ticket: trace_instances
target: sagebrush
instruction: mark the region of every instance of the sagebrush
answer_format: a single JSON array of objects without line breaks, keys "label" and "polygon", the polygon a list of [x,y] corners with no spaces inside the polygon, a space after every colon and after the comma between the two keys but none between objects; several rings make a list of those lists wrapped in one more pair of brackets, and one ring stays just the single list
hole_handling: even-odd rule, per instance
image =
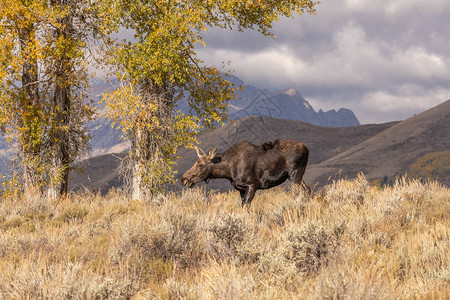
[{"label": "sagebrush", "polygon": [[362,175],[354,180],[338,180],[310,196],[294,188],[288,192],[280,188],[259,193],[250,207],[242,209],[238,192],[218,193],[197,189],[150,199],[144,202],[130,201],[127,195],[116,191],[105,196],[77,193],[57,202],[50,203],[39,197],[1,199],[0,207],[0,299],[225,299],[384,299],[415,298],[446,299],[449,294],[449,234],[450,196],[449,189],[435,182],[423,183],[413,180],[399,179],[392,187],[382,188],[372,187]]}]

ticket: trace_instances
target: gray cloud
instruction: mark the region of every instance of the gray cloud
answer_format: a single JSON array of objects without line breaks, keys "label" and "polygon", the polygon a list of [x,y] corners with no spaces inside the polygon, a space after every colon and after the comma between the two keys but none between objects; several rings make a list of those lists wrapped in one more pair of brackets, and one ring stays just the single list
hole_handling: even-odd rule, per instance
[{"label": "gray cloud", "polygon": [[235,74],[249,84],[275,90],[294,87],[318,109],[346,107],[354,111],[362,123],[379,122],[404,119],[438,104],[450,98],[450,46],[448,42],[450,1],[446,0],[423,1],[419,0],[329,0],[318,5],[316,16],[305,15],[296,17],[295,20],[285,19],[274,25],[273,33],[278,37],[274,39],[262,37],[256,32],[244,32],[217,30],[211,30],[204,36],[208,47],[197,49],[206,62],[219,66],[221,62],[231,60],[231,68],[235,70]]}]

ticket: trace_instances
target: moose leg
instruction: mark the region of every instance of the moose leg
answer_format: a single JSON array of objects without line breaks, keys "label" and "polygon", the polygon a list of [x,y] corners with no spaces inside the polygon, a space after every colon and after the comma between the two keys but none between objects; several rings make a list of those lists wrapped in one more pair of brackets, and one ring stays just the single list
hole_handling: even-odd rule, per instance
[{"label": "moose leg", "polygon": [[299,185],[303,190],[305,192],[309,195],[310,195],[312,191],[311,190],[302,179],[306,169],[308,161],[309,154],[309,150],[305,147],[302,147],[301,154],[297,161],[294,163],[293,167],[290,172],[289,177],[290,181],[294,183]]},{"label": "moose leg", "polygon": [[[255,195],[257,189],[253,186],[248,186],[245,191],[244,195],[242,198],[242,207],[246,204],[250,204]],[[242,197],[242,192],[241,195]]]},{"label": "moose leg", "polygon": [[298,184],[307,195],[310,195],[312,192],[308,185],[302,180],[306,168],[302,168],[294,171],[291,175],[292,179],[289,179],[296,184]]}]

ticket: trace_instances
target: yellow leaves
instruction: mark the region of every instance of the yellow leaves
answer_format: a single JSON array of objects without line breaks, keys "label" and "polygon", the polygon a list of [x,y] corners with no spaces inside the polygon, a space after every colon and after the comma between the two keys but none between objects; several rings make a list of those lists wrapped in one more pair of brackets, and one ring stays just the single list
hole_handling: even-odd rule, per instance
[{"label": "yellow leaves", "polygon": [[103,95],[102,101],[106,104],[107,112],[106,117],[114,122],[112,124],[118,124],[122,129],[124,135],[126,136],[129,131],[132,130],[134,121],[137,117],[139,113],[141,104],[139,97],[133,90],[132,86],[126,85],[115,90],[111,93],[107,93]]},{"label": "yellow leaves", "polygon": [[0,52],[0,66],[2,66],[1,79],[9,75],[15,76],[21,72],[21,67],[27,62],[36,62],[45,58],[43,54],[43,47],[42,32],[38,33],[39,27],[44,22],[43,18],[49,15],[49,9],[39,1],[30,1],[26,2],[15,0],[5,0],[0,7],[0,12],[2,25],[1,27]]},{"label": "yellow leaves", "polygon": [[[88,136],[83,124],[92,117],[93,110],[85,104],[86,97],[84,91],[88,81],[85,59],[86,44],[88,32],[84,32],[84,21],[80,23],[80,18],[90,18],[84,14],[83,6],[90,5],[89,1],[77,0],[76,6],[66,5],[64,1],[18,0],[0,0],[0,129],[19,142],[22,168],[43,182],[52,178],[51,172],[61,174],[68,163],[85,150]],[[61,162],[62,146],[68,158]]]},{"label": "yellow leaves", "polygon": [[29,26],[31,24],[43,22],[47,22],[50,20],[56,20],[52,17],[58,12],[54,9],[50,9],[46,4],[45,1],[33,0],[25,2],[18,0],[2,0],[2,2],[0,5],[0,14],[2,17],[2,21],[8,20],[6,24],[14,26],[16,30],[25,27]]}]

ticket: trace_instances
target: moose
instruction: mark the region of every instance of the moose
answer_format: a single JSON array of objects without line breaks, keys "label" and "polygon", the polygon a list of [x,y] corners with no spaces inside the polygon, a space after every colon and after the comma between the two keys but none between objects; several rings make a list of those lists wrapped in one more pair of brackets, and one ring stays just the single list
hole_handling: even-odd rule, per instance
[{"label": "moose", "polygon": [[281,184],[288,179],[292,182],[300,185],[305,189],[310,190],[302,181],[303,176],[308,162],[309,150],[303,143],[292,140],[277,140],[264,143],[258,146],[248,142],[239,142],[223,153],[218,153],[215,147],[211,148],[207,154],[202,150],[196,146],[195,148],[198,156],[198,161],[187,171],[183,175],[181,181],[182,185],[191,188],[196,184],[202,181],[208,183],[210,179],[221,178],[225,178],[229,180],[235,189],[239,191],[242,199],[242,206],[251,203],[258,189],[268,189]]}]

